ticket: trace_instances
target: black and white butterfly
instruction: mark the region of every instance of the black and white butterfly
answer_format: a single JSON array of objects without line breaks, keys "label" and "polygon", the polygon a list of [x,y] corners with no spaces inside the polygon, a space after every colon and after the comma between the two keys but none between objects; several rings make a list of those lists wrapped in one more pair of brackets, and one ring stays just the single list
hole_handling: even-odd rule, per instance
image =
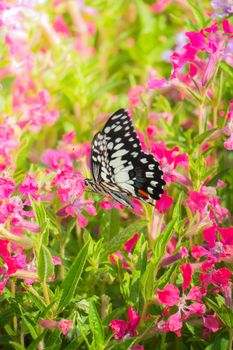
[{"label": "black and white butterfly", "polygon": [[102,131],[97,133],[94,137],[91,148],[91,171],[93,179],[86,179],[85,184],[90,187],[96,192],[111,196],[115,200],[128,207],[134,207],[129,197],[133,197],[147,202],[153,205],[153,200],[159,200],[163,192],[163,187],[166,183],[163,179],[163,173],[153,155],[142,151],[139,139],[134,129],[132,121],[126,109],[120,109],[110,116]]}]

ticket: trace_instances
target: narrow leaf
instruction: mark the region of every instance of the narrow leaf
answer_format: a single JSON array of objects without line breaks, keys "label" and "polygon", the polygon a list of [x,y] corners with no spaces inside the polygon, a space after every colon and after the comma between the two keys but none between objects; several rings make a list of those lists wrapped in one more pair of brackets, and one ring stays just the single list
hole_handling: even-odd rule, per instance
[{"label": "narrow leaf", "polygon": [[75,292],[82,273],[85,265],[88,253],[89,246],[89,242],[87,242],[80,251],[73,263],[63,282],[61,286],[62,290],[62,294],[59,305],[59,310],[61,310],[66,306],[69,304],[73,297]]},{"label": "narrow leaf", "polygon": [[147,222],[144,221],[140,222],[134,223],[129,226],[123,230],[111,240],[110,240],[106,246],[105,253],[104,251],[104,256],[108,255],[115,252],[119,249],[131,238],[134,233],[139,231],[146,227],[146,223]]},{"label": "narrow leaf", "polygon": [[143,296],[145,301],[150,301],[154,292],[154,278],[155,270],[154,263],[150,262],[147,266],[146,270],[143,275],[141,279],[142,293]]},{"label": "narrow leaf", "polygon": [[39,253],[38,262],[38,274],[41,281],[46,282],[50,276],[52,276],[54,272],[54,266],[51,254],[47,247],[41,246]]},{"label": "narrow leaf", "polygon": [[93,336],[93,339],[95,343],[96,347],[100,348],[100,347],[104,342],[104,335],[102,326],[101,321],[94,303],[91,301],[89,304],[89,320],[90,328],[92,332]]}]

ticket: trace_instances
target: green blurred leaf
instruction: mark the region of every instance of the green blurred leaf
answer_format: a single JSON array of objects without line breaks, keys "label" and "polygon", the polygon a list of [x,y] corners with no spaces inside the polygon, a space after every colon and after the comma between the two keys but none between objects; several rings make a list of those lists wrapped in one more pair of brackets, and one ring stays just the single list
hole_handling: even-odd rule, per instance
[{"label": "green blurred leaf", "polygon": [[105,249],[103,253],[103,259],[106,259],[107,256],[115,252],[119,249],[122,248],[125,243],[137,232],[139,232],[143,230],[146,226],[146,221],[139,221],[141,222],[134,223],[130,225],[118,234],[111,240],[107,243]]},{"label": "green blurred leaf", "polygon": [[43,283],[47,282],[48,278],[54,274],[54,266],[51,253],[50,252],[48,248],[44,246],[41,246],[39,251],[38,262],[38,275],[41,281],[45,282]]},{"label": "green blurred leaf", "polygon": [[167,225],[165,228],[155,240],[154,243],[153,247],[153,251],[155,256],[155,267],[157,267],[161,260],[164,256],[167,244],[170,240],[172,236],[175,224],[177,220],[176,218],[173,218]]},{"label": "green blurred leaf", "polygon": [[197,144],[201,144],[211,135],[217,130],[217,128],[214,128],[210,129],[201,134],[196,136],[195,138],[194,136],[193,142]]},{"label": "green blurred leaf", "polygon": [[62,291],[62,295],[60,300],[58,309],[61,310],[65,307],[68,306],[74,295],[79,281],[81,277],[85,264],[87,259],[89,246],[89,242],[87,242],[80,251],[73,263],[63,282],[61,286]]},{"label": "green blurred leaf", "polygon": [[217,184],[217,182],[218,180],[223,178],[231,169],[229,168],[227,169],[225,169],[221,171],[217,174],[209,181],[208,181],[206,185],[209,186],[216,186]]},{"label": "green blurred leaf", "polygon": [[147,266],[146,270],[143,275],[141,279],[141,288],[143,296],[145,301],[150,301],[155,290],[154,287],[154,280],[155,270],[155,266],[153,262],[149,262]]},{"label": "green blurred leaf", "polygon": [[95,345],[95,348],[97,348],[101,350],[103,348],[104,340],[104,335],[102,326],[101,321],[94,303],[91,301],[90,300],[89,307],[89,320],[90,328],[92,332],[93,336],[93,341]]}]

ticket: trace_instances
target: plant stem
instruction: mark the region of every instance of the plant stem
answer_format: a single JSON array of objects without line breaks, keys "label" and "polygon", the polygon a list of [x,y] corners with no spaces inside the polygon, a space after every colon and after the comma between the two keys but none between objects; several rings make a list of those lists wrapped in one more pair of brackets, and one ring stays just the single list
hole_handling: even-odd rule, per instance
[{"label": "plant stem", "polygon": [[63,281],[64,279],[64,267],[63,263],[65,255],[65,244],[63,240],[61,240],[60,249],[60,254],[61,260],[60,271],[59,276],[60,274],[60,280]]},{"label": "plant stem", "polygon": [[[17,333],[18,327],[17,320],[17,316],[13,316],[13,329],[15,333],[16,335]],[[14,298],[15,298],[15,280],[13,277],[11,280],[11,292]]]},{"label": "plant stem", "polygon": [[233,346],[233,329],[229,329],[229,343],[228,350],[232,350]]},{"label": "plant stem", "polygon": [[42,287],[45,300],[46,304],[49,305],[50,303],[50,299],[48,291],[48,287],[46,283],[47,282],[42,282]]}]

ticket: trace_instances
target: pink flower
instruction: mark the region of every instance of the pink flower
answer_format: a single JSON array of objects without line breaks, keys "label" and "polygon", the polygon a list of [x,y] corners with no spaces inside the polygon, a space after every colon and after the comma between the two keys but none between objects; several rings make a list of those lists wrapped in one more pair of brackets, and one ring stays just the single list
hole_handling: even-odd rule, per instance
[{"label": "pink flower", "polygon": [[[201,317],[205,312],[205,305],[202,303],[200,301],[203,295],[203,293],[200,288],[201,287],[196,286],[190,289],[189,293],[180,297],[180,293],[178,288],[173,285],[169,284],[164,287],[164,290],[157,290],[159,302],[166,305],[166,307],[162,314],[164,317],[168,315],[171,307],[177,306],[178,310],[176,313],[169,316],[166,321],[162,321],[161,328],[157,329],[164,332],[169,331],[175,332],[179,337],[183,323],[181,318],[187,319],[191,314],[195,314]],[[182,289],[185,290],[190,283],[191,268],[185,263],[181,269],[183,270],[183,278],[184,280]],[[194,300],[199,302],[191,303],[186,303],[190,300]]]},{"label": "pink flower", "polygon": [[20,270],[26,267],[26,255],[23,253],[17,253],[13,255],[10,252],[11,243],[9,241],[0,239],[0,256],[2,261],[2,265],[0,267],[0,275],[3,275],[3,280],[0,286],[0,291],[2,292],[6,284],[8,278],[12,275],[18,270]]},{"label": "pink flower", "polygon": [[14,191],[16,187],[15,183],[10,178],[0,177],[0,200],[2,200],[10,197],[10,196]]},{"label": "pink flower", "polygon": [[61,169],[62,170],[71,170],[73,167],[73,162],[70,155],[69,154],[66,150],[58,150],[48,149],[42,154],[41,161],[52,169],[55,170]]},{"label": "pink flower", "polygon": [[48,319],[43,319],[45,320],[42,320],[39,322],[40,326],[44,327],[42,328],[47,328],[52,331],[57,328],[57,321]]},{"label": "pink flower", "polygon": [[136,329],[140,322],[140,315],[135,312],[131,306],[130,306],[128,310],[128,322],[123,320],[114,320],[109,323],[109,325],[114,333],[114,335],[115,339],[119,340],[127,336],[133,337],[136,336]]},{"label": "pink flower", "polygon": [[161,213],[165,213],[169,207],[171,207],[173,203],[173,199],[171,197],[167,196],[167,191],[165,190],[160,200],[156,202],[155,208]]},{"label": "pink flower", "polygon": [[141,102],[140,96],[144,91],[144,87],[139,85],[132,88],[128,91],[128,98],[130,102],[131,107],[135,107],[137,105]]},{"label": "pink flower", "polygon": [[83,215],[80,213],[78,213],[77,216],[78,223],[81,228],[83,228],[87,226],[88,222],[87,218]]},{"label": "pink flower", "polygon": [[189,284],[190,285],[193,273],[193,271],[192,267],[190,263],[187,263],[182,265],[181,264],[180,268],[182,272],[183,279],[183,283],[182,287],[183,293],[187,288],[188,286],[189,288]]},{"label": "pink flower", "polygon": [[169,82],[164,78],[160,79],[156,79],[153,75],[150,75],[148,80],[147,85],[148,89],[153,90],[161,89],[165,88],[169,86]]},{"label": "pink flower", "polygon": [[111,210],[112,208],[116,208],[117,210],[121,210],[125,207],[124,206],[117,202],[113,201],[110,202],[106,201],[101,201],[100,205],[103,210]]},{"label": "pink flower", "polygon": [[233,132],[228,139],[224,142],[224,145],[225,149],[230,150],[228,151],[232,151],[233,149]]},{"label": "pink flower", "polygon": [[135,233],[135,235],[129,240],[124,244],[124,248],[126,252],[130,253],[134,247],[138,240],[139,235],[137,234],[139,233]]},{"label": "pink flower", "polygon": [[168,331],[177,333],[178,337],[180,334],[179,332],[182,327],[183,323],[182,324],[182,319],[180,311],[178,311],[178,312],[170,316],[167,321],[166,326]]},{"label": "pink flower", "polygon": [[217,332],[221,326],[221,325],[217,317],[218,316],[212,315],[207,315],[209,316],[204,316],[203,319],[204,326],[208,329],[213,332]]},{"label": "pink flower", "polygon": [[19,187],[19,192],[23,195],[27,196],[27,197],[31,196],[32,198],[37,199],[39,198],[39,195],[37,193],[39,189],[39,188],[36,182],[35,177],[31,176],[33,175],[28,174]]},{"label": "pink flower", "polygon": [[[59,117],[59,114],[57,110],[47,109],[47,107],[50,101],[50,93],[46,90],[42,90],[32,97],[29,95],[29,91],[25,90],[25,88],[20,87],[16,85],[17,89],[14,94],[13,105],[15,109],[23,110],[23,118],[17,124],[22,128],[26,127],[30,130],[35,132],[39,132],[44,125],[53,125]],[[14,83],[16,84],[19,82],[17,81]]]},{"label": "pink flower", "polygon": [[71,320],[63,319],[59,322],[58,323],[58,328],[61,329],[61,330],[64,336],[65,335],[66,335],[72,327],[73,326],[73,322]]},{"label": "pink flower", "polygon": [[156,13],[160,13],[163,12],[170,3],[174,1],[172,0],[160,0],[155,3],[151,5],[151,10]]},{"label": "pink flower", "polygon": [[63,335],[66,335],[72,327],[73,326],[73,322],[71,320],[63,319],[60,321],[59,322],[55,320],[45,319],[40,321],[40,325],[45,328],[47,328],[52,331],[56,329],[60,329],[62,331]]},{"label": "pink flower", "polygon": [[85,188],[84,179],[79,173],[74,173],[73,171],[69,170],[63,170],[56,175],[51,184],[57,186],[57,193],[62,203],[65,203],[76,199],[81,197],[81,196],[84,192]]},{"label": "pink flower", "polygon": [[222,22],[222,26],[224,31],[224,33],[228,34],[232,34],[233,32],[233,25],[231,25],[229,21],[226,19],[225,18]]},{"label": "pink flower", "polygon": [[63,17],[64,16],[58,15],[56,17],[53,25],[55,30],[59,33],[63,34],[65,36],[70,36],[71,34],[70,30],[65,21]]},{"label": "pink flower", "polygon": [[186,170],[188,166],[188,158],[186,154],[179,154],[179,149],[178,147],[174,147],[174,148],[170,150],[171,149],[166,148],[164,141],[160,141],[158,142],[151,143],[151,151],[160,162],[160,165],[164,173],[164,180],[168,183],[170,183],[176,181],[177,177],[175,170],[178,166],[184,167]]},{"label": "pink flower", "polygon": [[61,259],[60,258],[56,256],[52,256],[53,263],[55,266],[60,265],[61,265]]},{"label": "pink flower", "polygon": [[75,139],[76,135],[75,131],[70,131],[72,132],[67,133],[62,136],[62,139],[68,144],[72,144],[72,141]]},{"label": "pink flower", "polygon": [[169,284],[168,283],[164,289],[162,290],[157,290],[159,302],[162,304],[164,304],[169,307],[175,305],[176,305],[179,300],[180,291],[179,290],[176,286]]}]

